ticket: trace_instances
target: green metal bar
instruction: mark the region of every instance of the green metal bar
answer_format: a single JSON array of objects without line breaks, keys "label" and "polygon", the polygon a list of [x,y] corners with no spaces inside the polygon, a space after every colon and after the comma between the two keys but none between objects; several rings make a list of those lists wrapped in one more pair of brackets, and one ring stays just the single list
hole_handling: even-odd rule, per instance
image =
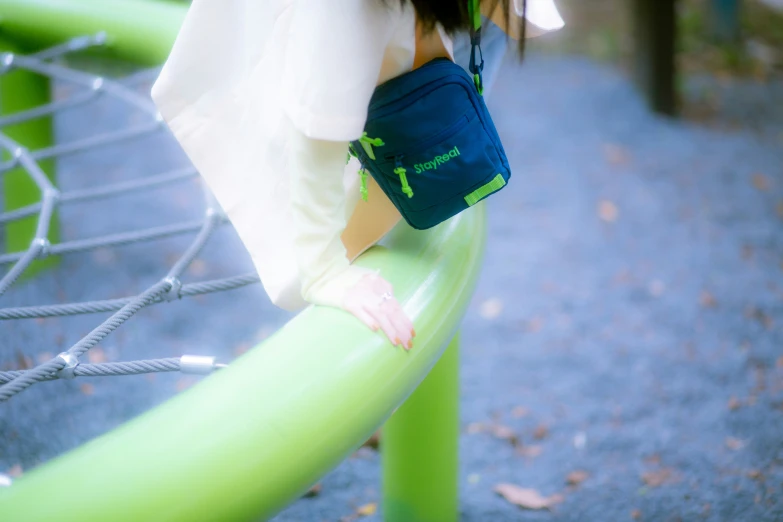
[{"label": "green metal bar", "polygon": [[[50,102],[50,83],[48,79],[23,70],[14,70],[0,77],[0,113],[5,115],[32,108]],[[9,211],[41,200],[41,192],[33,180],[23,168],[17,168],[5,173],[0,173],[3,187],[4,210]],[[53,138],[52,121],[49,116],[13,125],[2,129],[5,134],[27,149],[33,150],[50,146]],[[5,252],[15,252],[27,250],[35,234],[38,216],[34,215],[9,223],[5,227]],[[50,257],[46,259],[34,261],[24,273],[22,277],[31,277],[44,268],[49,267],[57,262],[57,257]],[[56,215],[50,221],[48,239],[53,243],[59,239]],[[54,181],[54,160],[46,160],[38,163],[50,179]],[[19,48],[0,35],[0,52],[18,52]],[[11,159],[11,154],[4,150],[3,159]]]},{"label": "green metal bar", "polygon": [[[456,332],[474,289],[481,263],[485,234],[485,205],[481,203],[429,231],[415,231],[406,226],[398,227],[382,247],[373,247],[357,263],[381,271],[390,281],[418,330],[413,350],[394,349],[381,335],[372,332],[344,311],[318,306],[305,310],[272,337],[228,366],[167,402],[103,436],[23,475],[11,488],[0,488],[0,520],[23,522],[54,520],[61,522],[165,522],[268,520],[305,491],[359,447],[422,382]],[[437,475],[444,483],[438,502],[454,501],[453,486],[457,471],[444,455]],[[454,454],[456,430],[453,419],[449,432],[438,443],[451,448],[443,453]],[[452,350],[438,371],[455,376],[456,350]],[[446,375],[433,380],[449,401],[456,401],[456,387],[446,393]],[[73,492],[89,491],[89,499]]]},{"label": "green metal bar", "polygon": [[389,420],[383,429],[381,440],[383,471],[383,509],[385,522],[457,522],[458,515],[459,361],[459,339],[456,335],[444,354],[422,383]]},{"label": "green metal bar", "polygon": [[[399,225],[382,244],[365,253],[356,264],[379,270],[391,283],[418,331],[414,348],[409,352],[393,348],[380,334],[374,333],[343,311],[317,306],[305,310],[272,337],[231,364],[175,398],[103,436],[25,474],[9,488],[0,488],[0,520],[77,522],[265,520],[272,517],[360,446],[421,383],[440,358],[459,325],[478,278],[486,235],[484,204],[480,203],[445,223],[422,233]],[[116,56],[146,64],[161,63],[168,54],[186,9],[168,2],[113,0],[0,0],[0,36],[38,48],[80,35],[105,31]],[[434,388],[456,402],[457,391],[446,393],[448,376],[456,380],[456,343],[435,370],[447,375],[433,378]],[[455,463],[444,457],[439,475],[445,484],[438,497],[455,501],[456,468],[445,469]],[[457,444],[455,430],[441,444]],[[421,394],[427,395],[430,384],[424,383]],[[89,498],[73,493],[89,491]]]},{"label": "green metal bar", "polygon": [[73,37],[95,34],[103,30],[107,35],[107,49],[111,56],[145,65],[160,65],[166,60],[186,12],[186,6],[181,4],[146,0],[0,0],[0,34],[17,43],[32,48],[41,48],[62,42]]}]

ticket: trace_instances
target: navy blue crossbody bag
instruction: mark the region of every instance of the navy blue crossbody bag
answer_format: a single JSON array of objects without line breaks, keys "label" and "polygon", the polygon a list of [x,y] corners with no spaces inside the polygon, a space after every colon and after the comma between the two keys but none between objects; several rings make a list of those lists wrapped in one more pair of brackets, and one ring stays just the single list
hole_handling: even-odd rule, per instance
[{"label": "navy blue crossbody bag", "polygon": [[[481,94],[483,61],[480,50],[481,20],[477,0],[471,0],[470,7],[472,19],[470,69],[473,79],[459,66],[445,58],[435,59],[417,69],[393,79],[377,87],[370,101],[365,131],[359,140],[351,142],[350,151],[362,163],[362,198],[367,199],[366,177],[369,172],[409,225],[417,229],[428,229],[469,208],[506,185],[510,176],[510,168],[502,145]],[[477,50],[480,63],[476,64]]]}]

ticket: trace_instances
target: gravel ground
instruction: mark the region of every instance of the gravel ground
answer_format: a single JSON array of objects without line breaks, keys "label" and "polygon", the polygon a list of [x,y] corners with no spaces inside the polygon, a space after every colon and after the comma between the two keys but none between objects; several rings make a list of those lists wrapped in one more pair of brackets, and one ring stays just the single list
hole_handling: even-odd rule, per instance
[{"label": "gravel ground", "polygon": [[[771,111],[752,114],[753,126],[733,125],[731,130],[713,129],[652,117],[625,78],[614,70],[584,59],[533,56],[523,68],[510,65],[501,72],[491,104],[514,171],[513,183],[490,203],[490,237],[482,278],[464,323],[462,371],[461,512],[466,521],[783,521],[783,277],[783,119]],[[193,379],[170,375],[41,383],[7,403],[0,416],[0,470],[26,470],[117,426],[192,384]],[[118,360],[203,353],[230,359],[281,326],[289,316],[271,306],[258,285],[229,293],[150,307],[101,344],[97,357]],[[64,257],[58,269],[16,286],[1,303],[10,306],[117,297],[137,292],[161,277],[188,241],[182,238]],[[63,208],[63,237],[69,239],[190,219],[201,214],[200,189],[194,182],[150,194]],[[124,146],[61,160],[60,185],[70,189],[157,172],[186,162],[170,138],[159,135]],[[365,447],[324,479],[320,495],[294,503],[274,521],[337,521],[352,514],[357,506],[380,501],[379,456]],[[98,316],[0,323],[0,367],[9,368],[62,351],[97,324]],[[185,278],[188,282],[250,271],[249,258],[231,229],[221,230]],[[135,118],[113,103],[98,103],[87,112],[68,112],[57,120],[58,136],[70,138],[127,124]],[[564,498],[549,511],[521,510],[495,494],[492,488],[502,481]],[[740,99],[757,99],[750,85],[743,96],[726,97],[727,113],[742,124]]]}]

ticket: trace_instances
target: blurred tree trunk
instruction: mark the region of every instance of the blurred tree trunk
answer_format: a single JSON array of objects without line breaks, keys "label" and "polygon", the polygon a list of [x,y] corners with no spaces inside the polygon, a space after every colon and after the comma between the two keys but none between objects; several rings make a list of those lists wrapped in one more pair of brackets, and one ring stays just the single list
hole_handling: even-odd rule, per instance
[{"label": "blurred tree trunk", "polygon": [[676,14],[676,0],[631,0],[634,48],[633,69],[635,81],[643,93],[652,109],[656,112],[667,115],[676,115],[677,107],[675,53],[677,33]]}]

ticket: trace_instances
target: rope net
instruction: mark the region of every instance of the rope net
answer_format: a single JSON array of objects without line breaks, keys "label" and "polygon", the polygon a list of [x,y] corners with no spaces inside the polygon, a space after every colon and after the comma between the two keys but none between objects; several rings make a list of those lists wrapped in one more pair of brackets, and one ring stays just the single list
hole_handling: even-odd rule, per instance
[{"label": "rope net", "polygon": [[[109,312],[114,313],[64,352],[28,370],[0,372],[0,401],[5,401],[37,382],[88,376],[134,375],[144,373],[181,371],[186,373],[205,374],[223,366],[215,363],[215,358],[200,356],[92,364],[81,364],[78,359],[143,308],[154,304],[173,301],[185,297],[229,290],[260,282],[256,273],[249,273],[227,278],[184,284],[180,280],[181,275],[200,254],[215,229],[228,221],[205,187],[206,208],[202,219],[51,244],[47,238],[55,209],[60,206],[132,192],[139,192],[192,179],[198,175],[192,166],[128,181],[62,193],[49,179],[38,162],[140,137],[161,130],[164,125],[151,100],[131,89],[134,78],[121,81],[66,67],[55,61],[69,54],[105,45],[105,34],[76,38],[32,55],[0,53],[0,76],[19,69],[77,86],[78,90],[66,98],[16,113],[0,116],[0,145],[11,158],[0,163],[0,177],[19,167],[33,180],[40,193],[40,201],[20,208],[0,213],[0,226],[37,214],[35,235],[26,251],[0,254],[0,266],[11,266],[0,280],[0,298],[37,259],[111,246],[115,246],[186,234],[195,234],[193,241],[161,279],[139,294],[117,299],[37,306],[0,308],[0,321]],[[101,133],[87,138],[30,151],[3,132],[6,127],[55,114],[59,111],[83,105],[108,95],[141,113],[143,121],[125,129]]]}]

